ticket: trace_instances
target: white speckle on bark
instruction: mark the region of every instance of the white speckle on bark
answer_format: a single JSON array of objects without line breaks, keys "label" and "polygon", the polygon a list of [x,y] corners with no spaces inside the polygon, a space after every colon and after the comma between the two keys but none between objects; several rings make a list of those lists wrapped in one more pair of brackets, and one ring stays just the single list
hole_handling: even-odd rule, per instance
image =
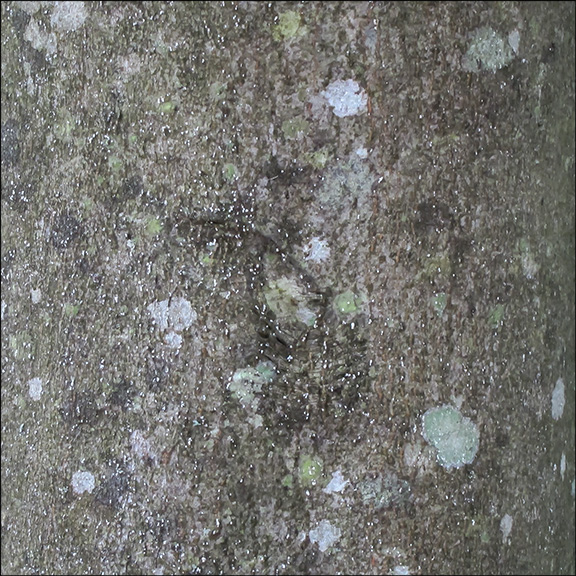
[{"label": "white speckle on bark", "polygon": [[28,41],[35,50],[45,50],[47,55],[55,54],[57,47],[57,42],[55,34],[46,32],[45,30],[40,28],[35,18],[31,18],[24,34],[24,39]]},{"label": "white speckle on bark", "polygon": [[397,576],[410,576],[411,572],[409,567],[404,565],[396,565],[393,569],[391,573],[392,575]]}]

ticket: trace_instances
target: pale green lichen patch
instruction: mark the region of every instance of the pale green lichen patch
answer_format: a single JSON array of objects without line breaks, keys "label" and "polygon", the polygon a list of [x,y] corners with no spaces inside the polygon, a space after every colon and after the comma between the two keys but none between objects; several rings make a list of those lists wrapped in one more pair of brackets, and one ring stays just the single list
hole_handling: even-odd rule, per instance
[{"label": "pale green lichen patch", "polygon": [[282,478],[281,485],[286,488],[291,489],[293,486],[293,475],[291,474],[287,474]]},{"label": "pale green lichen patch", "polygon": [[151,217],[147,219],[145,227],[145,234],[149,237],[153,237],[158,235],[162,231],[163,227],[162,223],[161,223],[157,217]]},{"label": "pale green lichen patch", "polygon": [[275,40],[289,40],[303,37],[307,32],[307,28],[302,23],[300,13],[290,10],[279,15],[278,22],[273,28],[272,35]]},{"label": "pale green lichen patch", "polygon": [[230,163],[226,163],[223,167],[223,175],[224,179],[228,182],[233,182],[237,177],[238,170],[236,166],[234,164]]},{"label": "pale green lichen patch", "polygon": [[176,109],[176,103],[172,101],[168,100],[169,101],[163,101],[158,104],[158,109],[161,114],[168,114],[172,112]]},{"label": "pale green lichen patch", "polygon": [[323,463],[320,458],[308,455],[303,455],[300,459],[298,470],[298,476],[301,484],[306,487],[312,486],[316,485],[319,479],[321,478],[323,470]]},{"label": "pale green lichen patch", "polygon": [[452,267],[449,254],[440,253],[433,256],[428,257],[424,260],[423,267],[421,274],[423,278],[429,281],[435,281],[437,282],[449,279],[452,272]]},{"label": "pale green lichen patch", "polygon": [[455,408],[447,405],[430,409],[423,415],[423,438],[436,449],[438,462],[445,468],[458,468],[473,461],[477,452],[479,444],[479,432],[477,426],[469,418],[465,417]]},{"label": "pale green lichen patch", "polygon": [[227,84],[219,81],[215,81],[210,85],[209,92],[210,97],[213,101],[217,102],[222,100],[226,97]]},{"label": "pale green lichen patch", "polygon": [[354,293],[350,290],[348,290],[335,296],[333,303],[335,310],[340,314],[346,315],[353,313],[357,311],[362,302],[361,298]]},{"label": "pale green lichen patch", "polygon": [[[243,407],[254,410],[258,407],[260,394],[264,385],[273,381],[276,375],[272,362],[261,362],[255,367],[247,367],[236,370],[227,386],[233,397],[237,399]],[[257,419],[254,424],[261,425],[261,419]]]},{"label": "pale green lichen patch", "polygon": [[438,316],[442,316],[446,307],[447,301],[447,297],[446,293],[442,292],[441,293],[435,294],[432,300],[433,307],[435,311]]},{"label": "pale green lichen patch", "polygon": [[25,331],[21,331],[16,334],[10,335],[8,341],[14,357],[17,360],[28,360],[33,358],[35,346],[34,346],[32,338],[29,332]]},{"label": "pale green lichen patch", "polygon": [[503,321],[504,314],[505,308],[503,304],[498,304],[492,308],[489,314],[488,321],[489,324],[492,329],[496,329],[500,327]]},{"label": "pale green lichen patch", "polygon": [[64,306],[63,311],[65,315],[69,318],[74,318],[78,313],[79,309],[79,305],[74,304],[70,303],[65,303]]},{"label": "pale green lichen patch", "polygon": [[282,124],[282,131],[286,137],[291,139],[299,137],[301,135],[306,135],[309,127],[309,123],[305,119],[300,117],[296,117],[285,121]]},{"label": "pale green lichen patch", "polygon": [[123,167],[123,163],[122,159],[117,156],[111,155],[108,159],[108,164],[110,168],[113,172],[118,173],[121,169]]},{"label": "pale green lichen patch", "polygon": [[317,169],[323,169],[326,165],[328,161],[330,156],[329,152],[325,149],[321,149],[313,152],[304,154],[304,159],[312,166]]}]

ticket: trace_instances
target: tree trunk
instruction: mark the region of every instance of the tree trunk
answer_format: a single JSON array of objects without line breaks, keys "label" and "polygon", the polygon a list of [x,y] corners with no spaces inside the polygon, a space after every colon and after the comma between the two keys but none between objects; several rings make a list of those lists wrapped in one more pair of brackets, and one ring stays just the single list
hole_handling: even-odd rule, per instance
[{"label": "tree trunk", "polygon": [[2,573],[232,574],[574,573],[574,64],[574,3],[241,2],[2,2]]}]

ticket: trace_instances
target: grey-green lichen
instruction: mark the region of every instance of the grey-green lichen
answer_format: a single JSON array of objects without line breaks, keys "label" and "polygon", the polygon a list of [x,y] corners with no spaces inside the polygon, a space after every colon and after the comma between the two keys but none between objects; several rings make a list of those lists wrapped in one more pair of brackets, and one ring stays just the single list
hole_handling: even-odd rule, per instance
[{"label": "grey-green lichen", "polygon": [[479,432],[477,426],[469,418],[465,417],[455,408],[448,405],[429,409],[423,416],[422,421],[423,425],[422,432],[426,441],[436,448],[438,461],[444,468],[458,468],[473,461],[476,455],[479,444]]},{"label": "grey-green lichen", "polygon": [[268,361],[262,361],[254,367],[241,368],[235,371],[230,380],[227,384],[227,388],[235,399],[249,412],[248,417],[248,421],[256,428],[263,426],[263,420],[260,414],[255,413],[258,408],[263,389],[266,384],[273,382],[276,376],[276,372],[272,363]]},{"label": "grey-green lichen", "polygon": [[481,70],[486,70],[494,72],[508,65],[513,59],[515,55],[512,44],[517,48],[516,35],[511,37],[512,45],[493,29],[490,27],[482,27],[475,31],[472,36],[468,49],[463,59],[462,64],[465,71],[470,72],[478,72]]},{"label": "grey-green lichen", "polygon": [[387,475],[381,475],[361,481],[358,485],[358,490],[361,495],[363,504],[377,510],[390,507],[390,506],[408,502],[410,498],[410,484],[405,480],[399,479],[395,473],[391,473]]},{"label": "grey-green lichen", "polygon": [[314,325],[317,317],[316,313],[308,304],[308,297],[302,285],[293,277],[281,277],[271,281],[265,286],[264,295],[267,306],[271,309],[279,320],[284,321],[298,321],[308,326]]}]

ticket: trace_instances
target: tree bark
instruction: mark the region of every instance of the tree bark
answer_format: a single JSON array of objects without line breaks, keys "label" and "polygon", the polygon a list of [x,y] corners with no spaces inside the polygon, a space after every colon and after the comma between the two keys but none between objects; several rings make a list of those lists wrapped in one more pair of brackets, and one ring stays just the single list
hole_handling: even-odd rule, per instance
[{"label": "tree bark", "polygon": [[[2,574],[345,573],[574,574],[574,3],[180,2],[2,2]],[[441,414],[453,419],[431,431]]]}]

